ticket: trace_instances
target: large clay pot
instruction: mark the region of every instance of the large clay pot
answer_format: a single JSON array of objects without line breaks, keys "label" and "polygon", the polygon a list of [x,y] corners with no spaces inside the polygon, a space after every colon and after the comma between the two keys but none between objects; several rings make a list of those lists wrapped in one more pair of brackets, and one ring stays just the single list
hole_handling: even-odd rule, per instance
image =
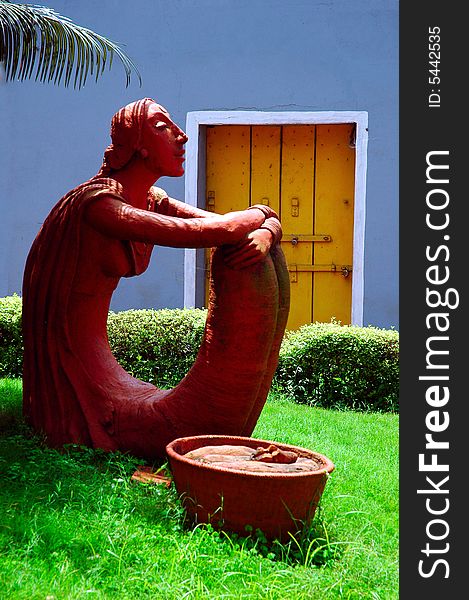
[{"label": "large clay pot", "polygon": [[[286,542],[290,537],[288,532],[294,533],[310,523],[314,515],[329,475],[334,470],[334,464],[325,456],[307,449],[275,442],[238,436],[207,435],[178,438],[167,445],[166,449],[176,488],[188,516],[196,523],[210,523],[215,527],[247,536],[246,526],[261,530],[268,539],[276,538]],[[295,452],[299,456],[313,459],[319,466],[318,470],[294,473],[268,473],[250,472],[213,465],[189,458],[183,455],[204,446],[239,445],[251,448],[265,447],[271,444],[282,450]]]}]

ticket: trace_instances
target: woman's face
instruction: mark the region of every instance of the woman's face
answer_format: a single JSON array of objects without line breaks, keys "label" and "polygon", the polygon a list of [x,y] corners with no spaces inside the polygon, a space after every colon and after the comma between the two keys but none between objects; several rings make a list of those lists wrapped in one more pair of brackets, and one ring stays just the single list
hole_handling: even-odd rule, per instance
[{"label": "woman's face", "polygon": [[145,164],[158,176],[171,176],[176,177],[184,174],[183,163],[185,159],[185,155],[184,146],[188,139],[186,135],[171,119],[169,114],[166,109],[155,103],[148,108],[147,117],[142,130],[142,143],[141,148],[146,150]]}]

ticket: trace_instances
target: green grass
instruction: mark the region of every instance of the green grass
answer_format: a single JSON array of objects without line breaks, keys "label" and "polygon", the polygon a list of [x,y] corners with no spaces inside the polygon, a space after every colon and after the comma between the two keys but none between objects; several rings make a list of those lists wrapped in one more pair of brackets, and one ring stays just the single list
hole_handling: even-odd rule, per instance
[{"label": "green grass", "polygon": [[61,452],[50,449],[28,431],[21,418],[21,381],[0,379],[0,598],[32,600],[125,599],[235,599],[320,600],[332,598],[387,600],[398,599],[398,415],[342,412],[297,405],[281,397],[270,396],[253,436],[307,447],[328,456],[336,466],[327,484],[311,530],[287,544],[267,544],[261,535],[242,538],[214,531],[206,527],[189,528],[174,489],[133,483],[129,478],[140,460],[123,454],[109,454],[71,445]]}]

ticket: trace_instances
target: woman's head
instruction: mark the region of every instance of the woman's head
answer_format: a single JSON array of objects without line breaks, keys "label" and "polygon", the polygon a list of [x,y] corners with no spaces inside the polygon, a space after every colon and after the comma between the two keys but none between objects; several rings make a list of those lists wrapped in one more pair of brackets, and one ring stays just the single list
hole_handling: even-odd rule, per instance
[{"label": "woman's head", "polygon": [[[119,110],[113,117],[111,121],[111,143],[105,151],[102,165],[99,175],[106,176],[112,171],[121,169],[127,165],[135,154],[139,153],[142,159],[146,160],[151,168],[155,169],[161,161],[164,164],[169,155],[175,154],[183,157],[183,146],[187,140],[186,135],[172,121],[168,112],[151,98],[145,98],[129,104]],[[177,144],[176,150],[167,147],[168,135],[167,131],[171,131],[173,142]],[[183,172],[159,173],[165,175],[182,175]],[[182,158],[180,166],[182,168]]]}]

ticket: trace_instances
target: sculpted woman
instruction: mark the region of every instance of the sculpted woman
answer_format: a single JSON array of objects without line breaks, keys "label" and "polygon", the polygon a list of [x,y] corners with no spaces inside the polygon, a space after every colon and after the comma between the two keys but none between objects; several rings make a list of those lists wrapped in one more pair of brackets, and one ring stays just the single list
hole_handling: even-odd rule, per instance
[{"label": "sculpted woman", "polygon": [[[35,239],[26,262],[23,285],[24,386],[23,399],[24,414],[34,429],[44,433],[50,446],[77,443],[109,450],[127,451],[144,458],[164,457],[166,444],[177,437],[201,434],[251,435],[263,406],[274,374],[289,309],[289,280],[280,244],[281,228],[277,215],[267,206],[254,206],[245,210],[219,215],[190,206],[169,197],[153,185],[161,176],[182,176],[186,134],[174,123],[165,109],[147,97],[124,107],[111,119],[111,145],[106,149],[99,173],[64,196],[51,211]],[[148,266],[154,245],[194,248],[213,248],[209,308],[203,341],[193,368],[175,388],[166,391],[132,377],[118,364],[109,347],[106,324],[112,295],[121,278],[142,274]]]}]

